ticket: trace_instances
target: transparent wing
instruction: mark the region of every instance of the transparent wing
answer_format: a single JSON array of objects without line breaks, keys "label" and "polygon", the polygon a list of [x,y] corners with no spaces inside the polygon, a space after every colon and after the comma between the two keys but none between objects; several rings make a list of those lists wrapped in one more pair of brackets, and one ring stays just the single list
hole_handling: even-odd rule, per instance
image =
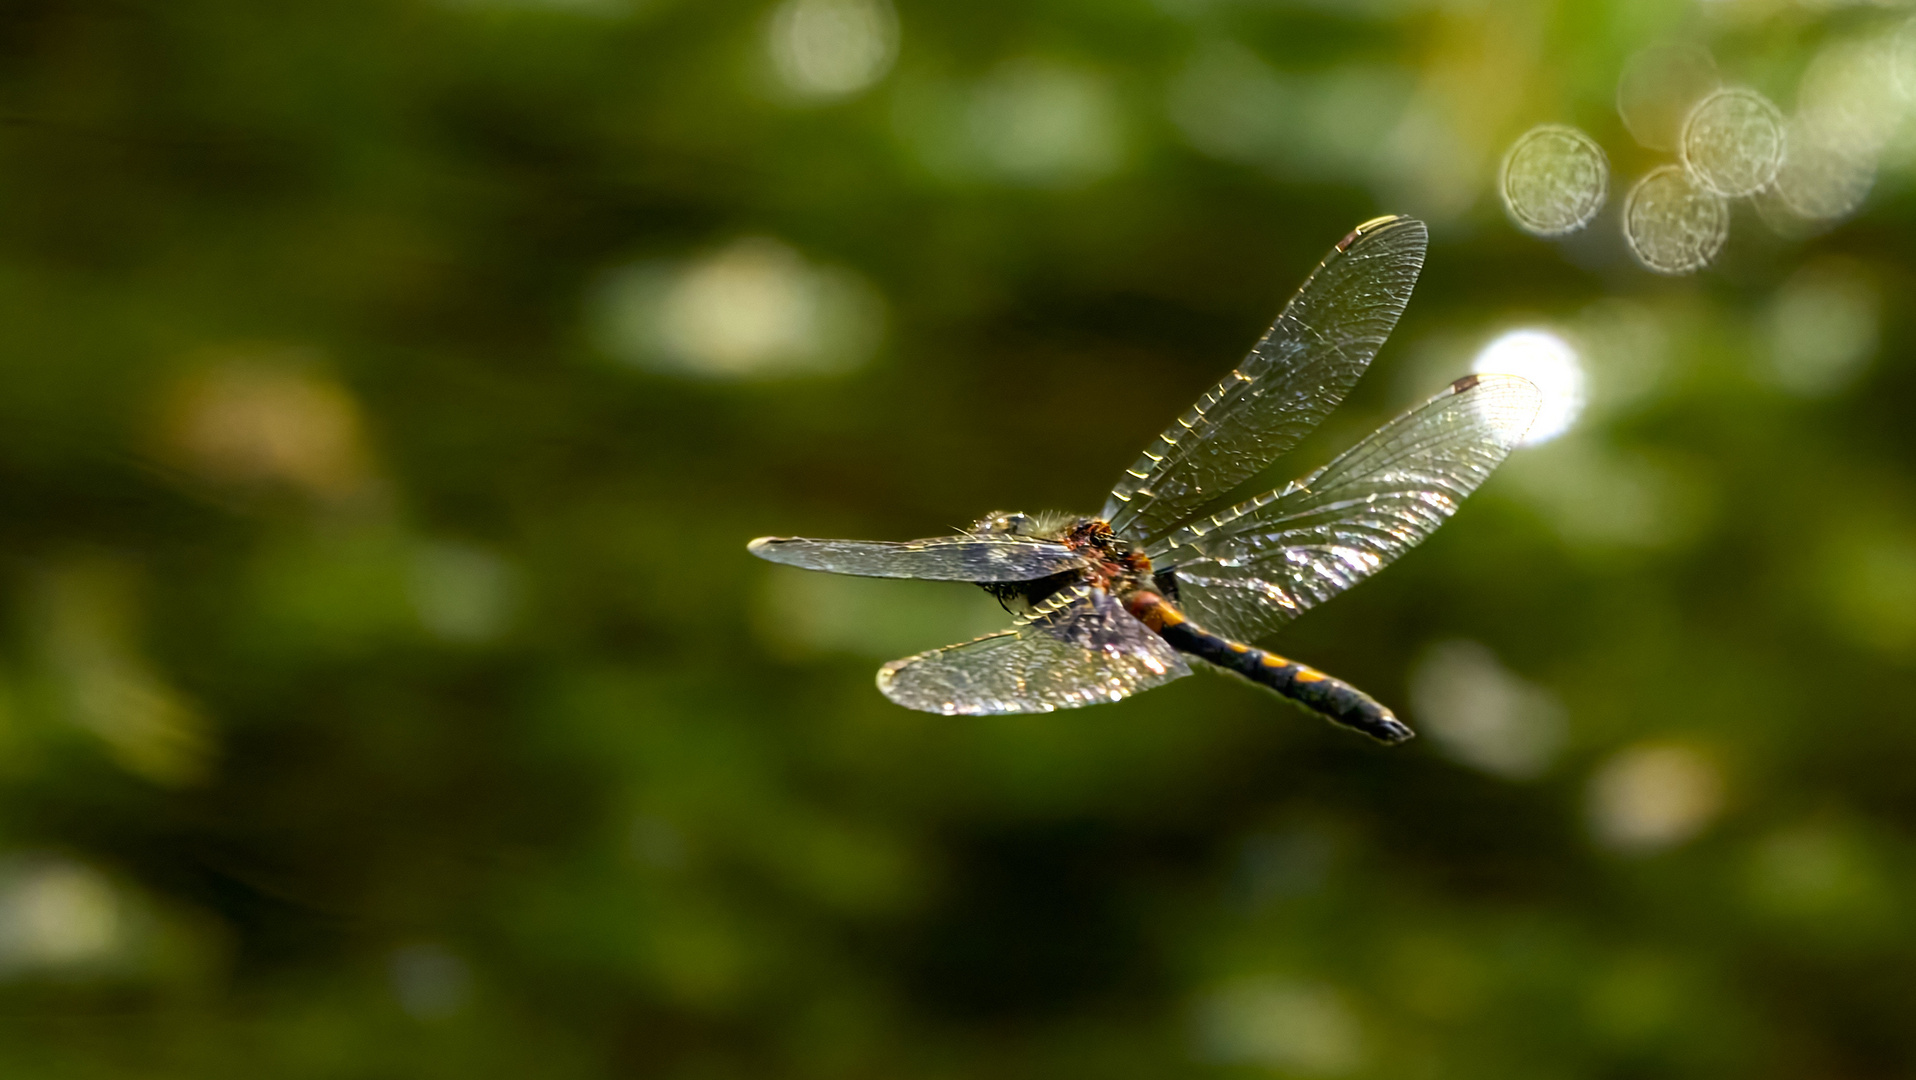
[{"label": "transparent wing", "polygon": [[861,576],[978,582],[1007,582],[1032,580],[1084,565],[1084,558],[1065,545],[1025,538],[954,536],[903,542],[887,542],[764,537],[749,542],[748,550],[762,559],[806,569]]},{"label": "transparent wing", "polygon": [[1542,400],[1534,384],[1512,375],[1482,375],[1461,379],[1420,407],[1391,422],[1311,476],[1177,530],[1147,551],[1155,566],[1174,566],[1179,603],[1199,624],[1237,640],[1252,641],[1272,633],[1299,614],[1363,580],[1426,538],[1483,482],[1530,427]]},{"label": "transparent wing", "polygon": [[1127,612],[1119,601],[1098,588],[1077,585],[1046,600],[1012,629],[886,664],[878,674],[878,688],[897,704],[927,712],[969,715],[1044,712],[1118,700],[1190,673],[1178,652]]},{"label": "transparent wing", "polygon": [[1250,355],[1158,437],[1114,487],[1101,515],[1119,534],[1147,541],[1160,536],[1270,463],[1310,431],[1342,401],[1393,328],[1411,294],[1424,259],[1428,233],[1422,222],[1402,216],[1367,221],[1333,249],[1306,281]]}]

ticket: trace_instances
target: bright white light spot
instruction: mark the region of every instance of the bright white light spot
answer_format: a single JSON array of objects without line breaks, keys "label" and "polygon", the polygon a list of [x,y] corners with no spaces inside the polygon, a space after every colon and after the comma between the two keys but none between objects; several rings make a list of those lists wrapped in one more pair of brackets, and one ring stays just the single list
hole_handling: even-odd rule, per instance
[{"label": "bright white light spot", "polygon": [[1363,1064],[1364,1052],[1361,1027],[1340,994],[1333,987],[1289,978],[1263,978],[1243,981],[1211,994],[1198,1005],[1197,1032],[1200,1054],[1214,1062],[1260,1065],[1303,1076],[1333,1076],[1351,1072]]},{"label": "bright white light spot", "polygon": [[470,969],[466,962],[440,945],[427,943],[405,946],[394,951],[389,961],[389,972],[395,995],[406,1012],[418,1019],[439,1019],[455,1014],[463,1008],[469,998],[472,979]]},{"label": "bright white light spot", "polygon": [[96,870],[64,859],[37,859],[17,863],[0,872],[0,971],[78,966],[106,959],[120,949],[124,926],[120,903],[111,885]]},{"label": "bright white light spot", "polygon": [[1552,693],[1508,671],[1488,647],[1473,641],[1446,641],[1430,647],[1412,672],[1411,690],[1416,719],[1448,756],[1483,771],[1512,779],[1534,779],[1547,771],[1563,744],[1567,726],[1564,708]]},{"label": "bright white light spot", "polygon": [[1650,149],[1672,151],[1678,149],[1683,123],[1695,104],[1716,88],[1719,80],[1715,62],[1707,50],[1691,45],[1661,45],[1641,50],[1626,61],[1617,87],[1617,110],[1625,126],[1638,143]]},{"label": "bright white light spot", "polygon": [[1785,153],[1785,123],[1779,110],[1762,95],[1750,89],[1734,88],[1713,92],[1693,109],[1683,128],[1681,151],[1685,165],[1703,185],[1721,196],[1736,197],[1750,195],[1768,186],[1774,180]]},{"label": "bright white light spot", "polygon": [[1519,227],[1538,236],[1558,236],[1583,228],[1601,209],[1607,192],[1608,164],[1601,148],[1583,132],[1563,125],[1542,125],[1527,132],[1512,145],[1501,166],[1499,190],[1508,214]]},{"label": "bright white light spot", "polygon": [[802,97],[823,100],[847,97],[871,86],[889,71],[896,57],[899,34],[897,17],[888,0],[785,0],[774,12],[769,25],[768,46],[775,71],[786,88]]},{"label": "bright white light spot", "polygon": [[1559,335],[1544,330],[1524,329],[1505,333],[1485,346],[1472,362],[1472,372],[1479,374],[1511,374],[1527,379],[1541,391],[1544,403],[1520,445],[1534,445],[1554,439],[1569,429],[1581,413],[1585,403],[1585,375],[1577,351]]},{"label": "bright white light spot", "polygon": [[1818,396],[1844,389],[1860,375],[1878,346],[1882,296],[1874,277],[1862,265],[1845,260],[1825,260],[1808,265],[1792,276],[1778,291],[1768,310],[1771,375],[1787,390],[1805,396]]},{"label": "bright white light spot", "polygon": [[1719,254],[1728,237],[1730,212],[1727,200],[1699,184],[1679,165],[1665,165],[1649,172],[1632,188],[1625,200],[1622,227],[1631,251],[1645,267],[1658,273],[1677,275],[1691,273],[1707,265]]},{"label": "bright white light spot", "polygon": [[1068,187],[1081,185],[1114,172],[1122,164],[1123,148],[1120,111],[1114,95],[1102,78],[1077,68],[1040,60],[1015,60],[1001,66],[974,89],[967,113],[972,141],[991,170],[1008,180],[1042,186]]},{"label": "bright white light spot", "polygon": [[685,263],[642,263],[624,268],[609,276],[595,301],[600,343],[615,356],[640,366],[717,378],[755,378],[840,373],[857,367],[871,357],[883,333],[883,301],[871,286],[848,270],[814,264],[783,243],[767,238],[747,238]]},{"label": "bright white light spot", "polygon": [[1627,853],[1647,853],[1673,847],[1698,835],[1722,810],[1724,782],[1720,769],[1712,759],[1690,747],[1666,744],[1643,744],[1620,751],[1599,768],[1589,788],[1591,825],[1595,838],[1605,846]]}]

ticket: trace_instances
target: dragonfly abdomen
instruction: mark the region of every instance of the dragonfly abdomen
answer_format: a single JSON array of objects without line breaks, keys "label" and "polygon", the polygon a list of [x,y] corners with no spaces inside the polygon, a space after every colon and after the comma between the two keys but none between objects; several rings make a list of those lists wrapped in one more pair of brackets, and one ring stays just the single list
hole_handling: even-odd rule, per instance
[{"label": "dragonfly abdomen", "polygon": [[1185,618],[1177,608],[1156,593],[1138,592],[1127,600],[1129,610],[1173,647],[1273,691],[1343,725],[1387,743],[1400,743],[1414,737],[1414,732],[1395,717],[1390,710],[1348,683],[1276,654],[1222,637]]}]

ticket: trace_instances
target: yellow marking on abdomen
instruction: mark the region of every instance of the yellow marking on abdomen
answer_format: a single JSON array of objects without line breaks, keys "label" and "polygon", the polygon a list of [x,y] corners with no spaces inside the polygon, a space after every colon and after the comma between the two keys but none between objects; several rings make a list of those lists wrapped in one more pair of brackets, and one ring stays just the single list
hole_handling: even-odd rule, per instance
[{"label": "yellow marking on abdomen", "polygon": [[1322,673],[1307,667],[1300,667],[1294,677],[1297,682],[1312,682],[1323,681],[1329,677]]},{"label": "yellow marking on abdomen", "polygon": [[1184,623],[1186,618],[1172,606],[1154,593],[1143,590],[1127,600],[1126,606],[1133,616],[1155,632],[1161,632],[1164,628]]}]

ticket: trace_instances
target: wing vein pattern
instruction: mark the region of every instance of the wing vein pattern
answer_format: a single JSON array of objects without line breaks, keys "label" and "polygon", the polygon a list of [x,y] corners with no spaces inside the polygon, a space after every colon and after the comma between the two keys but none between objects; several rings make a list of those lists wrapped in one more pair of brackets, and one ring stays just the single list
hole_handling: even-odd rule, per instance
[{"label": "wing vein pattern", "polygon": [[878,674],[878,686],[887,697],[905,707],[936,713],[972,715],[1045,712],[1113,701],[1189,674],[1189,667],[1174,648],[1136,619],[1112,595],[1089,585],[1074,585],[1045,600],[1010,629],[887,664]]},{"label": "wing vein pattern", "polygon": [[1435,531],[1495,468],[1530,427],[1542,399],[1534,384],[1515,376],[1485,375],[1466,378],[1375,432],[1311,476],[1175,530],[1146,549],[1155,566],[1174,568],[1180,605],[1201,625],[1244,642],[1266,637],[1297,616],[1372,575]]},{"label": "wing vein pattern", "polygon": [[1009,582],[1033,580],[1085,565],[1085,557],[1063,544],[1018,537],[981,537],[962,535],[901,542],[862,541],[764,537],[749,543],[749,551],[766,560],[807,569],[859,576],[974,582]]},{"label": "wing vein pattern", "polygon": [[1394,327],[1411,294],[1423,262],[1428,237],[1423,223],[1409,218],[1388,218],[1365,224],[1323,260],[1244,361],[1205,394],[1154,441],[1113,488],[1101,514],[1119,534],[1147,541],[1162,535],[1270,463],[1310,431],[1343,400]]}]

